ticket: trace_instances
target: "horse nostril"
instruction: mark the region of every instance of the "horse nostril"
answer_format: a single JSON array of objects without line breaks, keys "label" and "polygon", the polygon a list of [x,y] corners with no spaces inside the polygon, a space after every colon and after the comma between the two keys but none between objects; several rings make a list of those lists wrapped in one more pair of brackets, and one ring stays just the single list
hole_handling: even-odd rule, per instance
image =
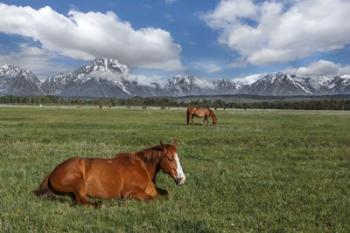
[{"label": "horse nostril", "polygon": [[184,177],[177,177],[179,178],[175,178],[177,179],[175,180],[177,185],[183,184],[185,182],[186,178]]}]

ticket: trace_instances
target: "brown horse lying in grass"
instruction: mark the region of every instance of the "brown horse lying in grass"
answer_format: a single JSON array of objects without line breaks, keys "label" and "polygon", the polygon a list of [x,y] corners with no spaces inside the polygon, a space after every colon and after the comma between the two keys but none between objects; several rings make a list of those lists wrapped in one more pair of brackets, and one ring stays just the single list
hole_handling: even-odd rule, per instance
[{"label": "brown horse lying in grass", "polygon": [[206,107],[207,108],[199,107],[188,107],[187,110],[187,114],[186,121],[187,119],[187,124],[193,124],[193,117],[204,118],[203,123],[203,124],[207,123],[208,126],[209,122],[208,118],[210,117],[212,119],[212,123],[214,126],[217,122],[217,120],[216,116],[212,110]]},{"label": "brown horse lying in grass", "polygon": [[175,143],[163,145],[161,141],[161,144],[135,153],[120,153],[114,158],[109,159],[93,158],[81,158],[77,157],[68,159],[57,166],[50,174],[45,177],[38,190],[34,191],[37,196],[46,195],[51,196],[55,194],[72,194],[74,201],[79,204],[86,205],[91,204],[88,199],[88,196],[103,198],[130,198],[142,201],[152,199],[160,195],[166,195],[167,191],[156,187],[155,181],[157,173],[161,170],[173,178],[178,185],[183,184],[186,178],[181,166],[177,152]]}]

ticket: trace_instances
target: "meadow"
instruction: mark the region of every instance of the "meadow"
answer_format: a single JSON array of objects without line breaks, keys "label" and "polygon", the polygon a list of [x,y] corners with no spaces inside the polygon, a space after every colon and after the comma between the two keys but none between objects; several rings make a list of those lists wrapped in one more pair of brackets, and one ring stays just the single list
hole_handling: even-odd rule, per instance
[{"label": "meadow", "polygon": [[[0,232],[7,232],[277,232],[350,232],[350,112],[344,111],[233,110],[216,111],[219,121],[217,126],[185,125],[185,109],[120,109],[33,107],[0,107]],[[178,143],[178,152],[188,181],[182,186],[176,186],[173,180],[165,174],[159,174],[157,184],[170,192],[170,196],[146,203],[130,200],[104,200],[101,209],[71,205],[69,197],[61,201],[52,201],[36,197],[30,192],[37,188],[43,177],[64,159],[74,156],[95,157],[112,157],[119,151],[137,151],[156,144],[161,140],[168,142],[175,138]]]}]

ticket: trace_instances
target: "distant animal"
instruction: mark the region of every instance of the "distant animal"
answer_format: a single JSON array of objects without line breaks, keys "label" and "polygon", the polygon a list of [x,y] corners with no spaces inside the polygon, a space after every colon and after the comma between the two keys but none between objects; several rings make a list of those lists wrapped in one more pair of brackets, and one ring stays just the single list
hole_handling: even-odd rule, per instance
[{"label": "distant animal", "polygon": [[60,194],[71,194],[74,203],[85,205],[92,205],[97,206],[97,203],[90,203],[88,196],[106,199],[113,198],[130,199],[134,199],[142,201],[153,199],[160,195],[168,195],[167,191],[156,187],[156,177],[160,169],[174,179],[177,185],[185,183],[186,177],[181,166],[180,161],[175,142],[171,144],[163,144],[161,141],[160,144],[134,153],[120,153],[115,157],[110,159],[96,158],[81,158],[77,157],[66,160],[54,168],[52,172],[44,178],[38,189],[34,193],[39,196],[46,196],[51,197]]},{"label": "distant animal", "polygon": [[207,107],[188,107],[186,113],[187,114],[186,116],[187,124],[193,124],[193,117],[204,118],[203,123],[204,124],[206,123],[208,126],[209,122],[209,116],[212,120],[212,124],[215,125],[217,122],[217,118],[215,114],[212,110]]}]

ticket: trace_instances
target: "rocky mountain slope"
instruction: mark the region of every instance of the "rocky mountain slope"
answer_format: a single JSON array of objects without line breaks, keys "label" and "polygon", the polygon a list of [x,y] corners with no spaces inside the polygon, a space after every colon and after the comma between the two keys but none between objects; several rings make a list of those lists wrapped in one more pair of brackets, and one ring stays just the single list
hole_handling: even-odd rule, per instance
[{"label": "rocky mountain slope", "polygon": [[192,76],[176,76],[166,79],[156,81],[145,78],[142,82],[135,76],[129,73],[128,67],[112,59],[108,59],[96,58],[92,63],[82,67],[72,72],[58,74],[48,78],[41,84],[39,80],[32,72],[14,66],[4,65],[0,67],[0,95],[57,95],[67,97],[83,97],[98,98],[105,97],[128,98],[136,96],[144,97],[161,96],[171,96],[208,95],[224,95],[241,94],[271,96],[321,95],[344,94],[350,94],[350,75],[337,76],[333,77],[303,77],[282,73],[260,74],[234,79],[225,79],[207,80]]},{"label": "rocky mountain slope", "polygon": [[44,91],[41,89],[41,85],[40,81],[31,71],[23,69],[19,67],[11,65],[2,65],[0,68],[0,95],[10,95],[27,96],[43,95]]}]

